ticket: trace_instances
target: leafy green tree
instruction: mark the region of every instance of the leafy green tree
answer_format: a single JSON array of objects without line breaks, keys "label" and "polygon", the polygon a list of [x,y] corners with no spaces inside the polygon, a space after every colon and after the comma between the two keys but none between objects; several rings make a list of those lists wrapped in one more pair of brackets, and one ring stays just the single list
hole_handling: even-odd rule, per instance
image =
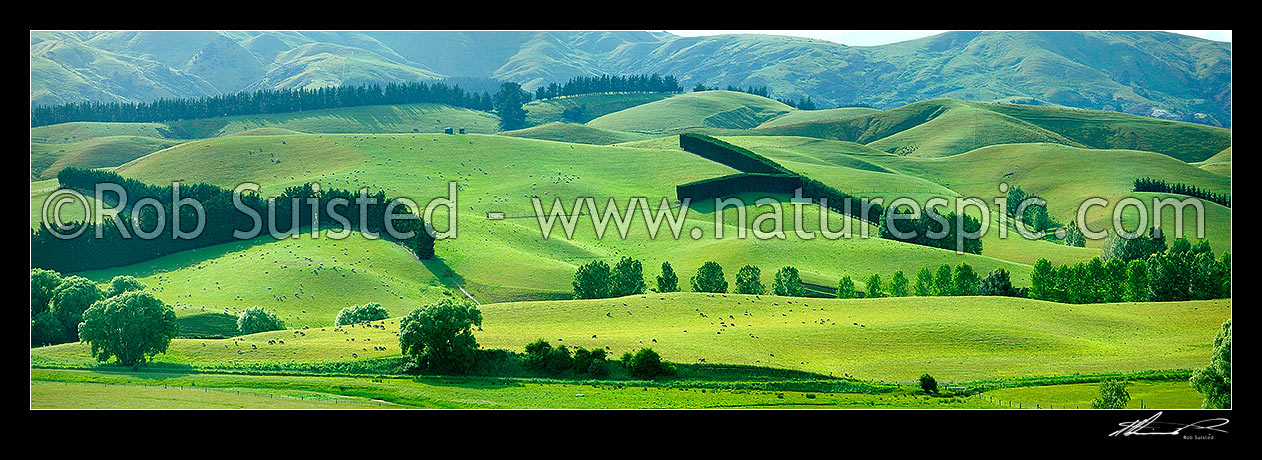
[{"label": "leafy green tree", "polygon": [[1192,247],[1191,243],[1186,237],[1181,237],[1174,240],[1171,244],[1168,250],[1171,253],[1175,254],[1179,254],[1191,251]]},{"label": "leafy green tree", "polygon": [[1104,301],[1109,302],[1122,302],[1126,300],[1126,284],[1128,276],[1128,268],[1127,263],[1119,259],[1110,259],[1104,266],[1107,280],[1104,287]]},{"label": "leafy green tree", "polygon": [[615,265],[612,270],[610,288],[610,297],[618,297],[644,293],[646,288],[643,275],[642,265],[640,261],[629,257],[622,257]]},{"label": "leafy green tree", "polygon": [[753,265],[746,265],[738,271],[735,282],[735,293],[740,294],[763,294],[765,291],[765,287],[761,281],[761,273],[759,268]]},{"label": "leafy green tree", "polygon": [[500,118],[500,129],[505,131],[519,129],[525,127],[526,113],[523,107],[527,98],[518,83],[506,82],[501,85],[501,89],[493,96],[493,105]]},{"label": "leafy green tree", "polygon": [[953,278],[953,290],[955,295],[964,296],[968,296],[977,295],[978,285],[978,277],[976,273],[970,265],[966,263],[962,263],[956,267]]},{"label": "leafy green tree", "polygon": [[1071,221],[1066,227],[1066,236],[1064,240],[1064,245],[1075,247],[1085,247],[1086,240],[1080,229],[1077,227],[1076,223]]},{"label": "leafy green tree", "polygon": [[148,292],[130,291],[96,303],[83,313],[83,321],[78,327],[80,340],[90,344],[92,356],[102,363],[114,356],[121,365],[137,367],[153,356],[166,351],[172,339],[178,335],[179,328],[174,310]]},{"label": "leafy green tree", "polygon": [[105,294],[95,282],[78,276],[68,276],[54,291],[50,303],[51,310],[63,328],[62,339],[73,341],[78,335],[78,325],[82,320],[83,313],[94,303],[105,298]]},{"label": "leafy green tree", "polygon": [[653,379],[659,376],[666,376],[673,375],[675,372],[672,366],[662,361],[661,356],[650,348],[639,349],[634,355],[629,352],[623,355],[623,364],[629,371],[632,376],[639,379]]},{"label": "leafy green tree", "polygon": [[57,287],[64,281],[58,272],[35,268],[30,270],[31,283],[30,287],[31,291],[31,315],[33,319],[40,313],[48,311],[50,301]]},{"label": "leafy green tree", "polygon": [[592,299],[609,297],[612,274],[609,265],[600,260],[594,260],[580,266],[576,272],[572,283],[575,299]]},{"label": "leafy green tree", "polygon": [[1186,252],[1177,253],[1173,252],[1168,252],[1150,255],[1146,260],[1147,267],[1148,301],[1182,301],[1191,299],[1189,273],[1186,258]]},{"label": "leafy green tree", "polygon": [[865,297],[874,298],[884,297],[886,296],[880,275],[874,273],[865,280]]},{"label": "leafy green tree", "polygon": [[35,347],[61,343],[69,341],[64,338],[64,327],[51,311],[43,311],[33,317],[31,324],[31,345]]},{"label": "leafy green tree", "polygon": [[977,294],[985,296],[1017,296],[1016,290],[1011,283],[1010,273],[1003,267],[997,267],[981,280],[977,289]]},{"label": "leafy green tree", "polygon": [[949,264],[943,264],[937,269],[934,280],[933,291],[934,295],[939,296],[950,296],[955,295],[954,286],[954,281],[952,275],[952,270]]},{"label": "leafy green tree", "polygon": [[1222,278],[1220,272],[1222,265],[1214,258],[1212,253],[1192,251],[1183,256],[1187,259],[1190,274],[1189,285],[1191,299],[1204,300],[1218,298],[1224,294],[1222,290]]},{"label": "leafy green tree", "polygon": [[1144,302],[1148,300],[1148,290],[1147,265],[1145,259],[1137,259],[1129,262],[1126,267],[1125,300],[1131,302]]},{"label": "leafy green tree", "polygon": [[239,314],[237,320],[238,331],[242,334],[250,334],[284,329],[283,321],[273,313],[257,306],[246,309]]},{"label": "leafy green tree", "polygon": [[717,262],[709,261],[702,265],[691,279],[692,291],[697,292],[723,293],[727,292],[728,284],[724,276],[722,268]]},{"label": "leafy green tree", "polygon": [[923,391],[930,394],[937,393],[938,386],[935,378],[928,374],[923,374],[919,379],[919,384]]},{"label": "leafy green tree", "polygon": [[412,311],[400,321],[399,343],[402,353],[409,355],[420,368],[436,373],[466,373],[475,363],[478,345],[473,334],[473,328],[482,326],[482,314],[476,306],[467,301],[443,298],[436,302],[420,307]]},{"label": "leafy green tree", "polygon": [[916,282],[913,288],[914,295],[923,297],[933,295],[933,288],[934,284],[932,271],[928,267],[924,267],[917,273]]},{"label": "leafy green tree", "polygon": [[1209,409],[1231,409],[1231,322],[1229,318],[1217,333],[1213,343],[1213,352],[1208,367],[1194,371],[1189,383],[1199,392],[1205,396],[1202,408]]},{"label": "leafy green tree", "polygon": [[661,273],[656,279],[658,292],[675,292],[679,291],[678,282],[678,278],[670,264],[667,262],[663,262],[661,269]]},{"label": "leafy green tree", "polygon": [[909,281],[901,270],[895,272],[892,277],[889,286],[889,295],[893,297],[905,297],[909,295]]},{"label": "leafy green tree", "polygon": [[389,318],[389,311],[378,303],[370,303],[362,305],[357,305],[341,309],[335,319],[335,325],[340,326],[383,320]]},{"label": "leafy green tree", "polygon": [[1106,260],[1114,258],[1119,258],[1127,262],[1137,259],[1141,259],[1153,254],[1161,252],[1166,250],[1166,242],[1161,232],[1154,227],[1148,234],[1136,236],[1135,238],[1124,238],[1117,235],[1110,235],[1105,239],[1101,251],[1101,257]]},{"label": "leafy green tree", "polygon": [[131,276],[127,275],[118,275],[111,279],[109,286],[106,292],[106,297],[113,297],[121,294],[127,292],[144,290],[147,286],[142,283]]},{"label": "leafy green tree", "polygon": [[1230,251],[1224,251],[1219,260],[1220,267],[1219,272],[1220,279],[1219,284],[1221,291],[1220,298],[1231,298],[1231,276],[1232,268]]},{"label": "leafy green tree", "polygon": [[800,297],[804,295],[805,291],[798,271],[795,267],[790,266],[786,266],[781,268],[776,272],[773,283],[773,294],[780,296],[789,296]]},{"label": "leafy green tree", "polygon": [[1039,258],[1034,265],[1031,277],[1030,297],[1034,299],[1045,300],[1052,300],[1055,281],[1055,270],[1050,261],[1043,258]]},{"label": "leafy green tree", "polygon": [[1080,296],[1079,303],[1100,303],[1106,301],[1107,295],[1107,287],[1110,277],[1106,270],[1105,265],[1099,257],[1094,257],[1085,264],[1083,271],[1082,276],[1076,279],[1080,287],[1074,291]]},{"label": "leafy green tree", "polygon": [[1092,401],[1091,406],[1094,409],[1125,409],[1131,398],[1127,388],[1128,382],[1121,380],[1106,380],[1100,384],[1098,397]]},{"label": "leafy green tree", "polygon": [[857,297],[855,285],[849,276],[843,276],[839,282],[837,293],[837,297],[843,299],[851,299]]}]

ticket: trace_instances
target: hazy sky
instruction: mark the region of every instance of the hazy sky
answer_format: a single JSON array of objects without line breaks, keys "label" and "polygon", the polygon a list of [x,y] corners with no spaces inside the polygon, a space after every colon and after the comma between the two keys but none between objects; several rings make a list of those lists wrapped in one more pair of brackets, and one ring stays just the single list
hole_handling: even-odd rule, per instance
[{"label": "hazy sky", "polygon": [[[944,30],[744,30],[668,30],[667,32],[682,36],[695,36],[751,33],[792,36],[813,38],[826,40],[851,46],[868,46],[885,44],[925,37],[945,32]],[[1231,42],[1231,30],[1172,30],[1172,32],[1225,42]]]}]

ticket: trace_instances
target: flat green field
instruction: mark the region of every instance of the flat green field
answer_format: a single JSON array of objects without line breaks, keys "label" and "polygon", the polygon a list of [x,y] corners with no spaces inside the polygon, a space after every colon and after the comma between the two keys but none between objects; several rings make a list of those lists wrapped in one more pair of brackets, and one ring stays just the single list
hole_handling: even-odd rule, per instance
[{"label": "flat green field", "polygon": [[33,369],[31,406],[41,408],[132,408],[137,406],[159,408],[220,408],[243,407],[270,408],[509,408],[566,408],[570,409],[671,408],[974,408],[984,407],[982,401],[918,396],[902,392],[889,394],[817,393],[791,391],[699,388],[627,385],[623,383],[555,383],[473,378],[389,378],[272,376],[103,372]]},{"label": "flat green field", "polygon": [[[1040,407],[1089,409],[1091,403],[1098,395],[1100,384],[1071,384],[1067,385],[1039,386],[999,389],[984,393],[981,399],[996,407],[1033,408]],[[1205,397],[1191,387],[1187,381],[1135,381],[1126,387],[1132,399],[1126,407],[1132,409],[1199,409]]]}]

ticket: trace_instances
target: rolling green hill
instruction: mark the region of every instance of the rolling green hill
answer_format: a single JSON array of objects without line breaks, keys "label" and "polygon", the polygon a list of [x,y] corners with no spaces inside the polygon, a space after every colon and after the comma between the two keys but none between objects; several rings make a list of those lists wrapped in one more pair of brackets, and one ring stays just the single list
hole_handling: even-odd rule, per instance
[{"label": "rolling green hill", "polygon": [[[664,260],[672,263],[680,273],[690,273],[706,261],[715,260],[732,270],[749,263],[759,264],[767,276],[783,265],[797,266],[806,282],[832,287],[843,274],[858,278],[874,274],[913,273],[923,267],[966,261],[981,273],[1006,265],[1018,285],[1028,283],[1029,261],[976,256],[875,238],[876,229],[855,223],[850,236],[830,241],[818,236],[811,244],[800,244],[791,213],[784,216],[785,241],[732,238],[740,215],[732,208],[723,213],[725,239],[715,239],[713,203],[692,203],[677,241],[665,227],[656,239],[649,238],[641,213],[635,216],[626,240],[609,235],[597,240],[589,217],[582,217],[572,240],[564,236],[559,225],[549,239],[542,239],[530,197],[539,196],[546,212],[558,196],[569,213],[576,197],[594,196],[600,209],[611,196],[625,209],[626,197],[643,196],[654,210],[662,199],[675,200],[675,185],[732,173],[731,169],[678,150],[582,145],[483,135],[334,135],[234,136],[192,142],[151,155],[118,168],[120,174],[153,183],[168,183],[173,180],[202,181],[229,187],[247,179],[261,183],[264,196],[288,186],[316,180],[324,187],[356,189],[361,186],[385,189],[387,195],[412,197],[421,203],[445,194],[445,181],[460,182],[459,238],[436,246],[442,264],[453,273],[441,282],[462,285],[482,302],[567,296],[575,267],[597,257],[612,262],[623,255],[641,259],[651,280]],[[812,205],[804,207],[803,229],[817,231],[820,224],[820,210]],[[746,228],[769,207],[750,204],[745,215]],[[833,232],[843,227],[841,216],[825,213]],[[504,212],[508,219],[491,222],[484,217],[491,211]],[[434,215],[440,229],[445,228],[445,208]],[[688,235],[693,226],[701,229],[703,237],[695,241]],[[630,174],[626,167],[630,162],[642,166]],[[863,230],[873,238],[857,238]],[[787,214],[793,207],[781,204]],[[773,196],[782,202],[791,197]]]},{"label": "rolling green hill", "polygon": [[[530,126],[562,121],[569,121],[577,123],[585,123],[595,118],[611,113],[627,109],[635,106],[658,101],[674,95],[665,93],[620,93],[616,94],[589,94],[559,97],[538,101],[533,101],[523,106],[527,112],[526,123]],[[580,106],[585,107],[581,118],[576,120],[563,120],[562,112],[567,109]]]},{"label": "rolling green hill", "polygon": [[605,145],[629,142],[648,139],[650,135],[630,132],[602,129],[580,124],[557,122],[551,122],[545,124],[523,129],[498,133],[507,136],[564,142],[569,142],[598,145]]},{"label": "rolling green hill", "polygon": [[1203,161],[1195,164],[1199,167],[1206,170],[1230,177],[1231,175],[1231,169],[1232,161],[1231,148],[1230,146],[1217,154]]},{"label": "rolling green hill", "polygon": [[757,127],[761,128],[779,126],[807,122],[825,120],[846,118],[878,112],[878,109],[862,107],[842,107],[842,108],[811,110],[796,110],[766,121]]},{"label": "rolling green hill", "polygon": [[614,130],[648,133],[669,133],[691,128],[703,127],[737,129],[753,128],[768,120],[793,111],[792,107],[776,101],[751,94],[729,91],[706,91],[698,93],[686,93],[601,116],[586,123],[591,127]]},{"label": "rolling green hill", "polygon": [[758,130],[762,134],[801,136],[858,142],[890,153],[926,157],[949,156],[986,146],[1002,144],[1048,142],[1077,147],[1142,150],[1163,153],[1185,161],[1200,161],[1230,146],[1230,130],[1111,112],[1074,110],[1058,107],[1039,107],[1011,104],[983,104],[937,98],[889,110],[837,120],[826,120],[765,127]]},{"label": "rolling green hill", "polygon": [[137,136],[106,136],[77,142],[59,143],[31,143],[31,180],[54,178],[59,171],[67,167],[91,168],[114,167],[153,152],[176,145],[183,141]]},{"label": "rolling green hill", "polygon": [[203,138],[221,136],[259,128],[279,128],[308,133],[409,133],[418,132],[433,133],[440,132],[449,127],[455,129],[463,127],[470,133],[491,133],[498,130],[498,117],[485,112],[436,104],[410,104],[412,105],[368,106],[276,114],[250,115],[181,121],[169,123],[175,128],[194,138]]}]

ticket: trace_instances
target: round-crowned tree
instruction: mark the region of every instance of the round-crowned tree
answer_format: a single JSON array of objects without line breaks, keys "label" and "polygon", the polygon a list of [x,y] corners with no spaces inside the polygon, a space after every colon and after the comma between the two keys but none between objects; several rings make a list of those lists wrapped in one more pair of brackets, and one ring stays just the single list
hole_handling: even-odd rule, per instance
[{"label": "round-crowned tree", "polygon": [[255,306],[246,309],[239,314],[237,321],[238,331],[243,334],[249,334],[284,329],[283,321],[278,318],[275,314],[267,311],[261,307]]},{"label": "round-crowned tree", "polygon": [[415,309],[403,318],[400,323],[399,342],[402,352],[412,357],[420,368],[431,372],[446,373],[460,373],[468,371],[474,364],[478,345],[473,334],[473,328],[482,325],[482,316],[480,310],[470,302],[448,298],[442,298],[438,302]]},{"label": "round-crowned tree", "polygon": [[119,364],[136,367],[155,355],[166,351],[170,342],[178,333],[179,328],[174,310],[148,292],[138,292],[132,291],[97,302],[83,313],[83,321],[78,327],[79,339],[90,344],[92,356],[102,363],[116,357]]},{"label": "round-crowned tree", "polygon": [[765,291],[765,287],[761,281],[761,273],[759,267],[752,265],[746,265],[738,271],[736,278],[736,286],[735,293],[740,294],[763,294]]},{"label": "round-crowned tree", "polygon": [[78,336],[78,325],[82,320],[83,313],[96,302],[105,298],[105,294],[95,282],[78,276],[71,276],[64,279],[62,283],[54,290],[50,303],[50,307],[54,316],[63,327],[61,338],[72,341]]},{"label": "round-crowned tree", "polygon": [[612,276],[610,267],[604,262],[597,259],[579,267],[574,276],[572,283],[575,299],[592,299],[609,297]]},{"label": "round-crowned tree", "polygon": [[345,308],[340,311],[335,320],[335,325],[340,326],[366,322],[383,320],[389,317],[389,311],[378,303],[370,303]]},{"label": "round-crowned tree", "polygon": [[722,268],[717,262],[709,261],[702,265],[691,279],[691,285],[694,292],[723,293],[727,292],[728,284],[724,276]]},{"label": "round-crowned tree", "polygon": [[127,275],[120,275],[112,278],[106,291],[106,297],[113,297],[121,294],[127,292],[144,290],[147,286],[142,283],[131,276]]},{"label": "round-crowned tree", "polygon": [[852,279],[848,276],[843,276],[839,282],[838,288],[836,294],[838,298],[845,299],[849,299],[856,298],[857,296],[855,285]]},{"label": "round-crowned tree", "polygon": [[799,297],[804,295],[804,290],[798,270],[794,267],[790,266],[786,266],[781,268],[776,272],[773,283],[773,291],[775,295],[784,296],[792,296]]},{"label": "round-crowned tree", "polygon": [[35,268],[31,270],[30,274],[31,278],[31,311],[32,319],[41,313],[49,310],[49,304],[55,290],[63,281],[61,275],[54,271]]},{"label": "round-crowned tree", "polygon": [[919,383],[923,391],[927,393],[936,393],[938,388],[937,382],[935,378],[928,374],[923,374],[919,379]]},{"label": "round-crowned tree", "polygon": [[610,288],[610,297],[618,297],[644,293],[646,288],[643,276],[642,265],[640,261],[629,257],[622,257],[614,266],[611,271]]}]

